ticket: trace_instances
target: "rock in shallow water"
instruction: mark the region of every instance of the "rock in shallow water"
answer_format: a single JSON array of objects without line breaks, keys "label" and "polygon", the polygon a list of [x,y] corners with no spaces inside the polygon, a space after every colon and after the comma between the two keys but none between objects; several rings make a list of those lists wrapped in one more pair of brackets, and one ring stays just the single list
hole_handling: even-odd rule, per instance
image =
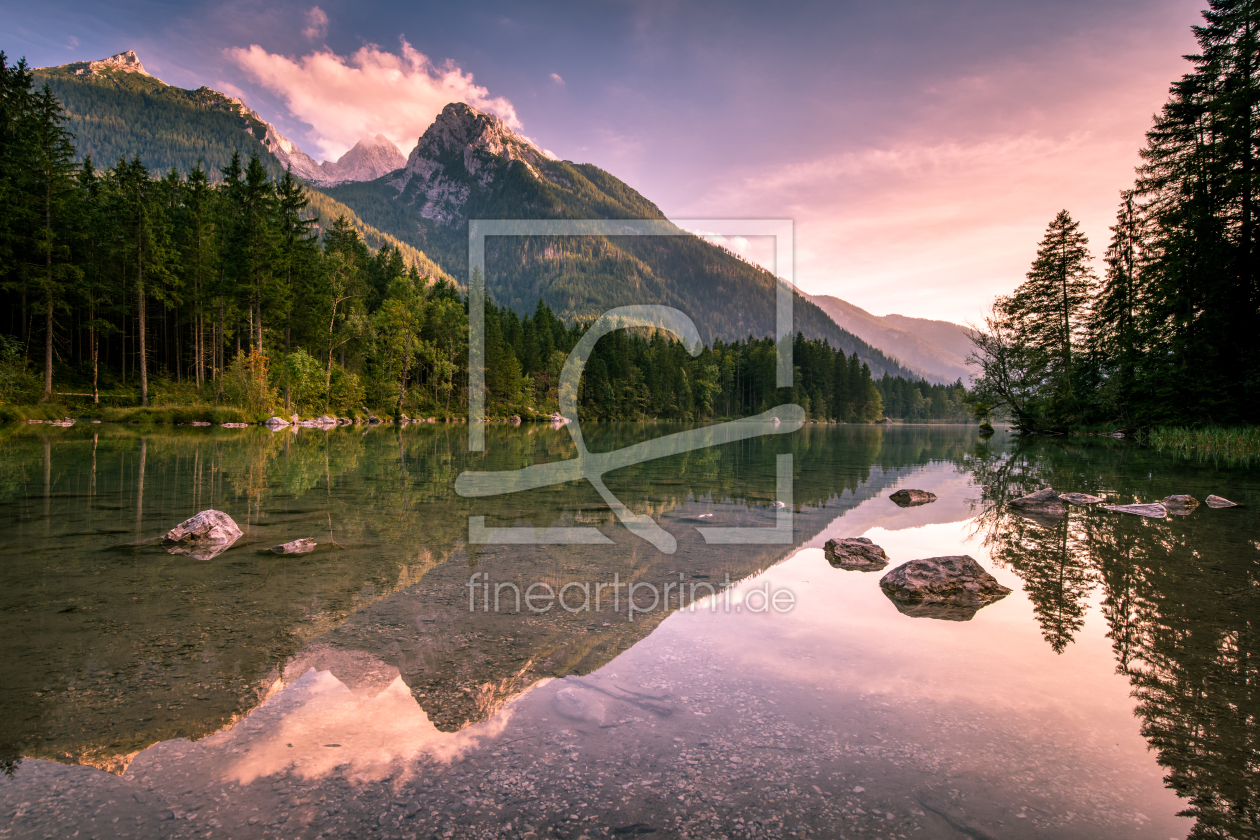
[{"label": "rock in shallow water", "polygon": [[1211,508],[1222,508],[1235,507],[1239,505],[1222,497],[1213,494],[1208,496],[1205,501],[1206,505]]},{"label": "rock in shallow water", "polygon": [[902,489],[892,494],[889,498],[896,504],[902,507],[916,506],[933,502],[937,499],[937,496],[931,492],[917,489]]},{"label": "rock in shallow water", "polygon": [[271,547],[270,551],[276,554],[297,554],[308,553],[314,550],[317,544],[314,539],[302,538]]},{"label": "rock in shallow water", "polygon": [[200,560],[208,560],[227,550],[243,533],[229,515],[213,509],[200,512],[169,531],[164,538],[168,543],[174,544],[167,548],[168,553],[190,556]]},{"label": "rock in shallow water", "polygon": [[1154,519],[1163,519],[1167,514],[1167,510],[1163,504],[1156,503],[1154,504],[1138,504],[1115,506],[1104,506],[1103,509],[1115,512],[1127,513]]},{"label": "rock in shallow water", "polygon": [[1071,504],[1083,506],[1103,502],[1104,498],[1088,494],[1076,492],[1058,494],[1060,500]]},{"label": "rock in shallow water", "polygon": [[1168,514],[1181,515],[1187,515],[1199,506],[1199,501],[1192,496],[1188,495],[1171,495],[1163,498],[1162,503]]},{"label": "rock in shallow water", "polygon": [[593,692],[570,686],[559,690],[553,697],[553,704],[557,713],[567,718],[595,723],[602,723],[605,716],[605,709],[599,698]]},{"label": "rock in shallow water", "polygon": [[890,562],[883,549],[866,537],[829,539],[824,547],[825,555],[831,566],[848,570],[875,571],[881,570]]},{"label": "rock in shallow water", "polygon": [[209,509],[200,512],[171,529],[165,536],[166,541],[177,542],[215,542],[234,541],[241,536],[242,532],[230,516],[220,511]]},{"label": "rock in shallow water", "polygon": [[1009,506],[1023,512],[1054,516],[1066,514],[1066,506],[1055,491],[1050,486],[1010,501]]},{"label": "rock in shallow water", "polygon": [[908,615],[953,620],[969,620],[979,608],[1005,597],[1011,590],[1001,584],[969,556],[959,555],[914,560],[897,567],[884,576],[880,582],[881,589],[897,606],[898,610]]}]

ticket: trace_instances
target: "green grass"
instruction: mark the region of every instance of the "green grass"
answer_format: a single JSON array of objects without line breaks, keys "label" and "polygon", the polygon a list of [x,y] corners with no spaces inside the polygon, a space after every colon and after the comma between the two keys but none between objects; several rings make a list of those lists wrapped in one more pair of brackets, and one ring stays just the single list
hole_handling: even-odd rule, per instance
[{"label": "green grass", "polygon": [[1198,428],[1176,427],[1154,427],[1144,434],[1145,443],[1162,452],[1174,452],[1189,456],[1194,456],[1201,460],[1209,458],[1249,464],[1251,459],[1260,457],[1260,426],[1238,427],[1208,427]]}]

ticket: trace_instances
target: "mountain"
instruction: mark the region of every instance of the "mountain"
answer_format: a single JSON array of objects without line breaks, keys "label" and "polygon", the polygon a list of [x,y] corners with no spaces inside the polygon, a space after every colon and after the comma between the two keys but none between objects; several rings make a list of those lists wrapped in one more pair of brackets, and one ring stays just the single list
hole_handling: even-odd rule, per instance
[{"label": "mountain", "polygon": [[36,85],[47,84],[62,104],[80,159],[89,155],[98,167],[111,166],[124,156],[139,155],[150,169],[164,171],[173,168],[186,173],[200,159],[212,174],[228,164],[233,153],[257,153],[276,175],[284,171],[282,165],[269,150],[269,145],[293,145],[257,114],[238,100],[206,87],[188,90],[168,85],[147,72],[133,50],[99,61],[78,62],[34,71]]},{"label": "mountain", "polygon": [[351,149],[335,162],[325,161],[321,166],[324,177],[322,184],[333,185],[347,182],[370,181],[402,168],[406,164],[407,160],[395,144],[379,133],[375,137],[362,139]]},{"label": "mountain", "polygon": [[337,161],[317,162],[243,101],[206,87],[188,90],[168,85],[147,72],[135,51],[127,51],[103,60],[79,62],[35,70],[37,84],[47,83],[63,105],[80,156],[91,155],[97,166],[110,166],[122,156],[138,154],[151,169],[189,171],[199,158],[212,174],[228,163],[233,152],[257,153],[276,175],[288,168],[309,184],[320,185],[374,179],[404,166],[405,159],[395,145],[382,135],[362,140]]},{"label": "mountain", "polygon": [[821,295],[808,297],[841,327],[869,343],[896,357],[909,366],[923,371],[927,378],[952,382],[960,378],[969,384],[973,374],[964,361],[973,348],[970,338],[974,333],[968,328],[951,322],[916,318],[899,315],[877,316],[839,298]]},{"label": "mountain", "polygon": [[[593,165],[556,160],[493,116],[461,103],[448,104],[422,137],[402,168],[374,181],[344,184],[323,190],[355,211],[366,222],[420,248],[455,277],[467,277],[468,219],[666,219],[656,206],[628,185]],[[487,288],[496,301],[523,313],[532,310],[541,297],[561,318],[591,320],[614,306],[658,302],[676,307],[693,318],[705,342],[769,335],[774,333],[776,279],[772,275],[693,235],[660,237],[635,236],[531,237],[491,238],[487,243]],[[821,338],[867,361],[874,374],[912,375],[917,373],[844,329],[812,303],[798,295],[794,304],[794,326],[808,338]]]}]

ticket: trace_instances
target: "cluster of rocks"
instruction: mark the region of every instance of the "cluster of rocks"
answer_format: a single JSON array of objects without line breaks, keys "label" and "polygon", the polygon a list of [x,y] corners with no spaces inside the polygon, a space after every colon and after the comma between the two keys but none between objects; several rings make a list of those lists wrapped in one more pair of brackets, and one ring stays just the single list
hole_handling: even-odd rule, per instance
[{"label": "cluster of rocks", "polygon": [[50,420],[30,419],[26,420],[28,424],[43,424],[60,427],[69,427],[75,425],[76,421],[72,418],[67,416],[59,420]]},{"label": "cluster of rocks", "polygon": [[[1057,516],[1065,514],[1067,510],[1066,504],[1086,506],[1102,503],[1106,500],[1102,497],[1079,492],[1059,493],[1049,487],[1042,489],[1010,501],[1008,506],[1020,512],[1034,515]],[[1159,502],[1140,504],[1118,505],[1102,505],[1102,509],[1115,512],[1126,513],[1156,519],[1162,519],[1170,515],[1189,515],[1201,503],[1191,495],[1179,494],[1167,496]],[[1237,507],[1236,503],[1215,495],[1209,495],[1205,501],[1206,506],[1213,508]]]},{"label": "cluster of rocks", "polygon": [[[936,557],[914,560],[896,567],[881,578],[880,587],[901,613],[909,616],[964,621],[971,619],[979,609],[1006,596],[1011,590],[1001,584],[971,557],[963,555]],[[890,561],[884,549],[865,537],[829,539],[824,546],[824,553],[831,567],[861,571],[881,571]]]},{"label": "cluster of rocks", "polygon": [[[1132,514],[1155,519],[1162,519],[1171,515],[1181,516],[1190,515],[1201,503],[1192,496],[1183,494],[1167,496],[1157,503],[1104,506],[1105,510]],[[1240,505],[1216,495],[1209,495],[1204,502],[1207,507],[1217,509],[1235,507]]]}]

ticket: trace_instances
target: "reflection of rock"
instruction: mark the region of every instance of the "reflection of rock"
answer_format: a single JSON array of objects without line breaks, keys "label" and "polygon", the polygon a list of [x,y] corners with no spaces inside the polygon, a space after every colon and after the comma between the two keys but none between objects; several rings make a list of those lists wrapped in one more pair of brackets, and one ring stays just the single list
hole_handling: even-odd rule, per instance
[{"label": "reflection of rock", "polygon": [[1205,504],[1211,508],[1226,508],[1239,506],[1238,504],[1216,495],[1210,495],[1205,499]]},{"label": "reflection of rock", "polygon": [[558,714],[570,719],[590,722],[598,724],[604,722],[605,712],[603,705],[594,693],[574,686],[568,686],[559,690],[553,697],[553,704]]},{"label": "reflection of rock", "polygon": [[921,559],[908,562],[892,570],[881,579],[880,586],[901,612],[909,615],[956,620],[969,620],[979,608],[1002,598],[1010,592],[969,556],[962,555]]},{"label": "reflection of rock", "polygon": [[881,570],[890,562],[883,549],[867,538],[859,537],[828,540],[824,547],[825,555],[831,566],[848,570],[877,571]]},{"label": "reflection of rock", "polygon": [[400,675],[399,669],[382,661],[375,656],[362,651],[341,649],[322,644],[314,644],[299,652],[284,666],[283,679],[286,684],[292,683],[313,668],[317,671],[328,671],[356,695],[370,697],[378,695],[392,684]]},{"label": "reflection of rock", "polygon": [[1168,514],[1179,515],[1188,515],[1199,505],[1199,501],[1192,496],[1188,495],[1171,495],[1163,499],[1162,503]]},{"label": "reflection of rock", "polygon": [[970,621],[983,605],[972,605],[935,602],[905,602],[892,599],[899,613],[911,617],[955,621]]},{"label": "reflection of rock", "polygon": [[1074,492],[1057,495],[1060,500],[1076,505],[1084,506],[1104,502],[1103,498],[1089,494]]},{"label": "reflection of rock", "polygon": [[1023,512],[1051,516],[1058,516],[1066,513],[1066,507],[1057,494],[1052,488],[1047,487],[1013,500],[1009,502],[1009,506]]},{"label": "reflection of rock", "polygon": [[927,491],[916,489],[903,489],[894,493],[889,497],[891,501],[902,507],[916,506],[933,502],[937,499],[936,495]]},{"label": "reflection of rock", "polygon": [[1113,506],[1104,506],[1103,509],[1111,511],[1132,514],[1149,518],[1160,519],[1165,518],[1167,511],[1163,504],[1156,503],[1154,504],[1140,504]]},{"label": "reflection of rock", "polygon": [[271,552],[278,554],[300,554],[312,552],[317,544],[314,539],[302,538],[272,547]]}]

